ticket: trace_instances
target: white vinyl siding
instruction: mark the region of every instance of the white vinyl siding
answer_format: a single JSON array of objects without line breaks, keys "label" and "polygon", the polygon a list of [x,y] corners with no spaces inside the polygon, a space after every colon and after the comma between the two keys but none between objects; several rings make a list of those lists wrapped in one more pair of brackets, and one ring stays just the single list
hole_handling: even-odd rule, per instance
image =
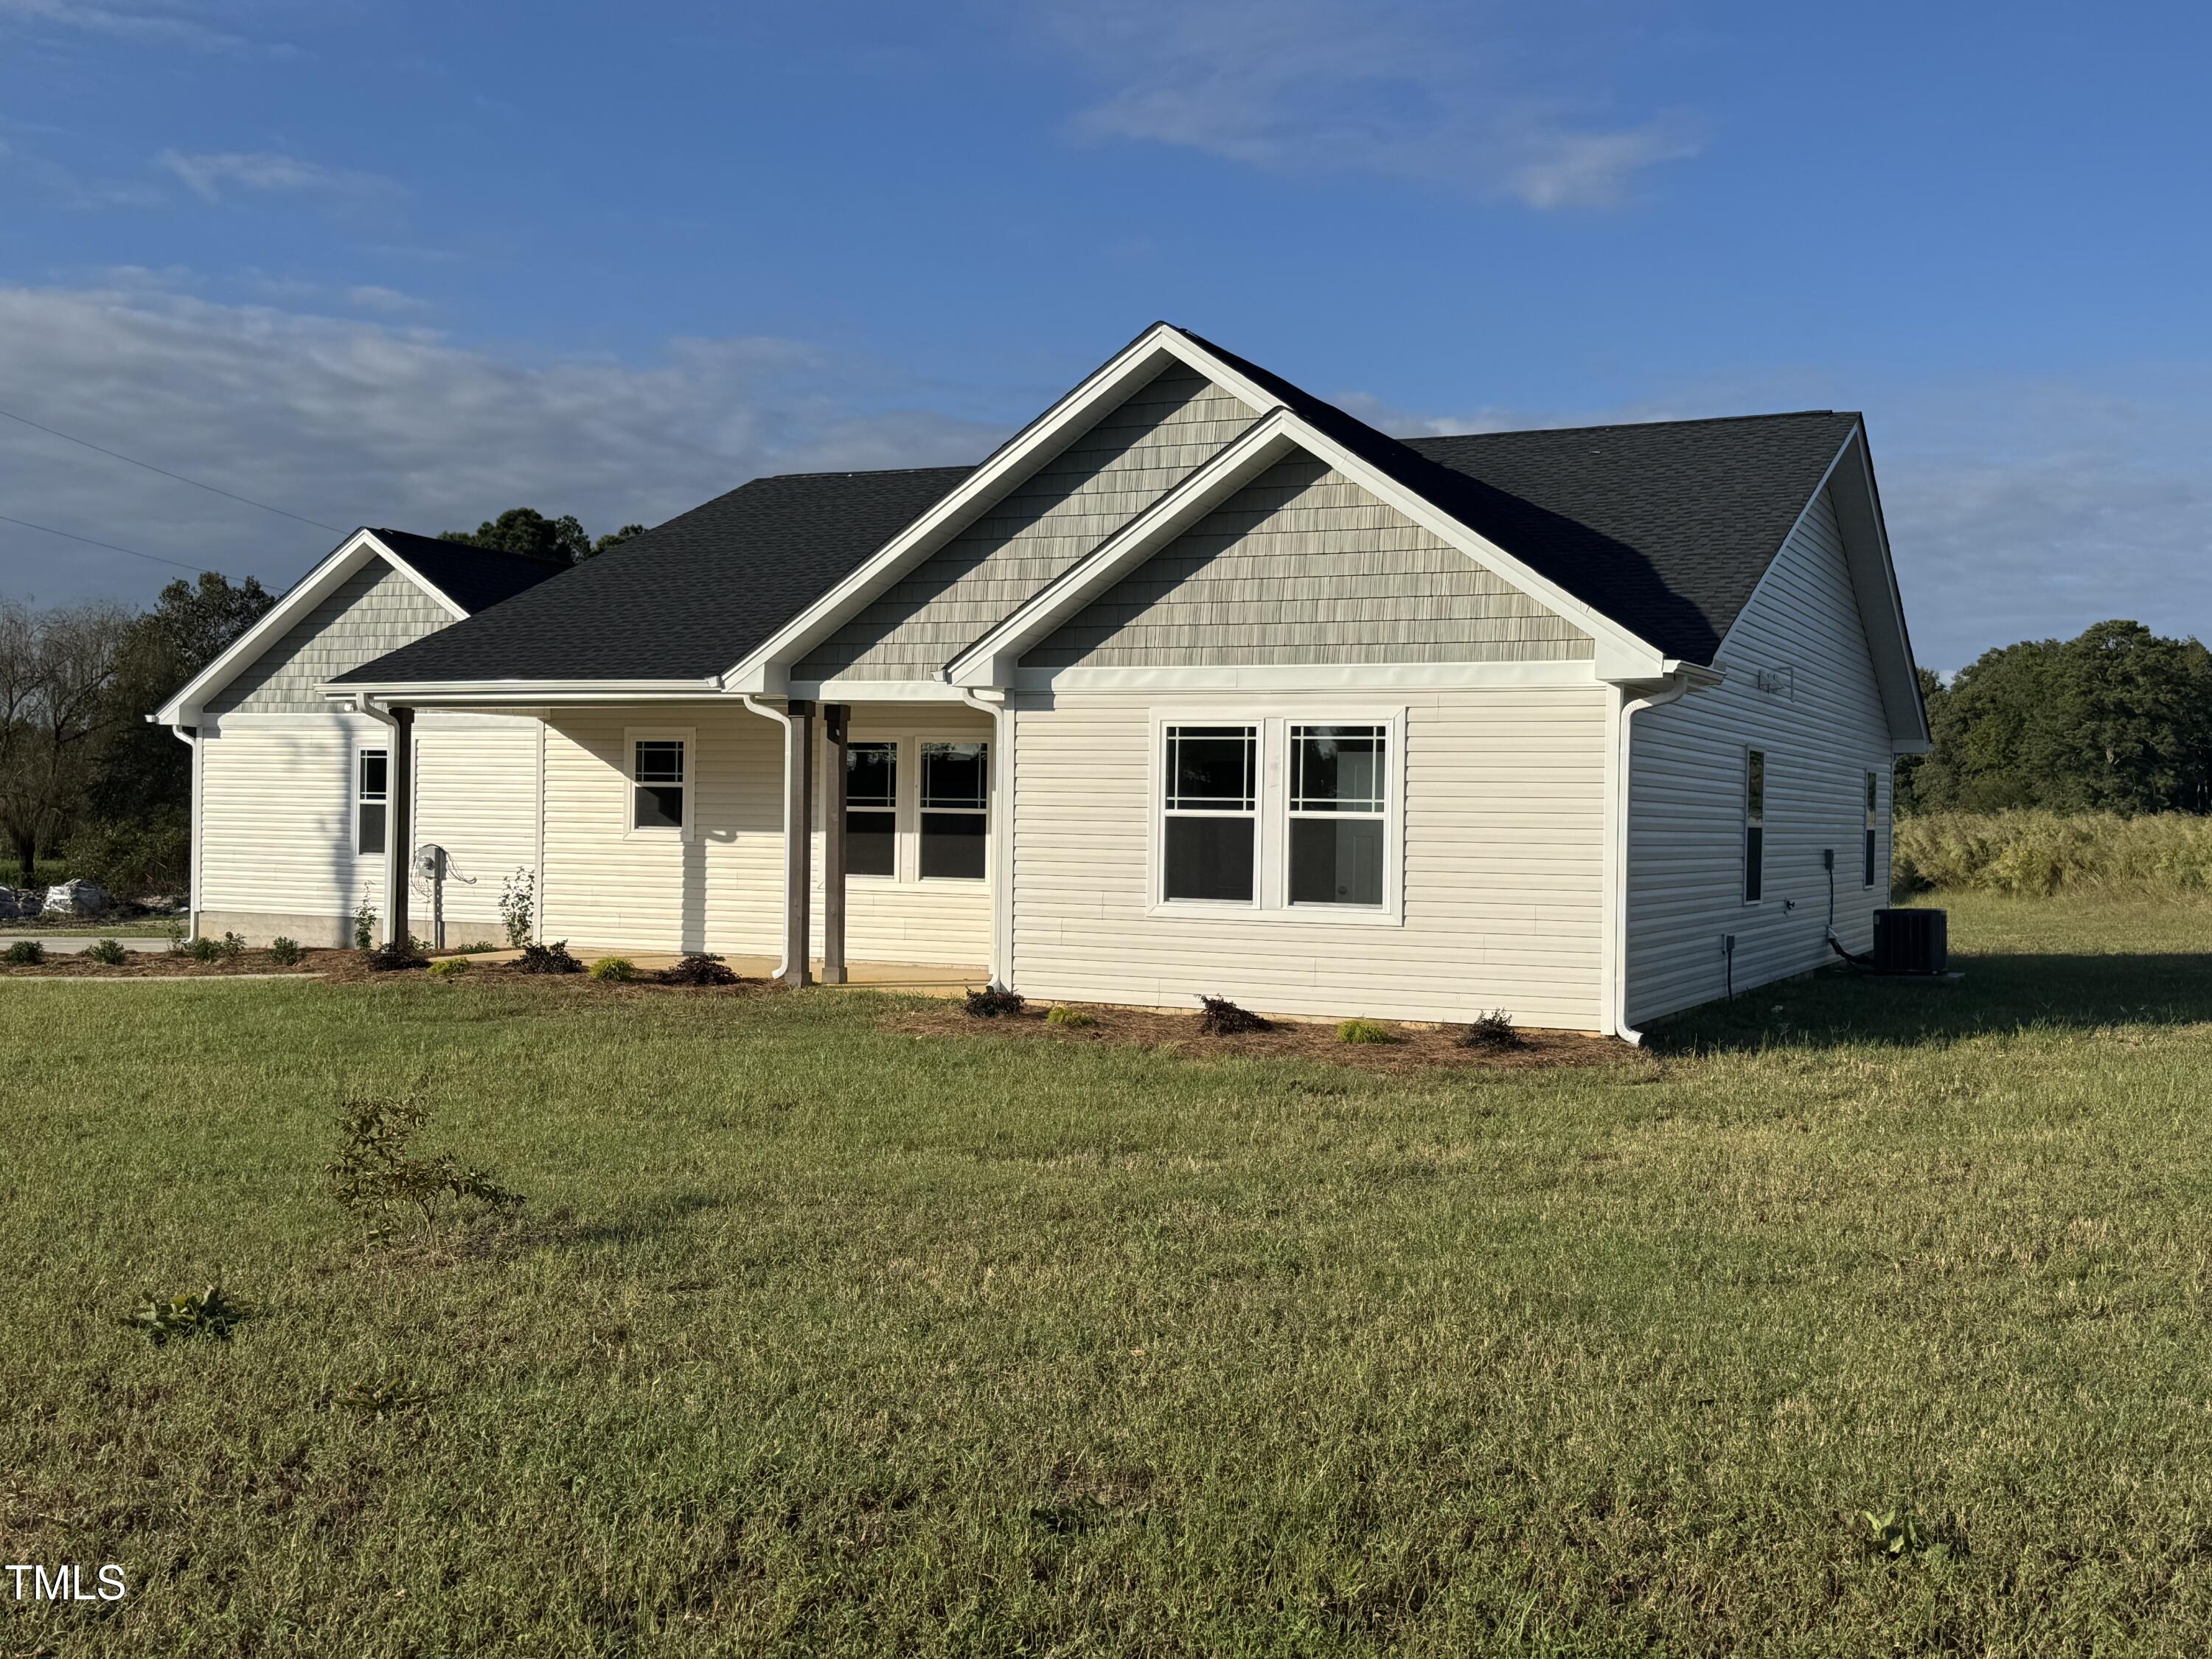
[{"label": "white vinyl siding", "polygon": [[793,678],[925,678],[969,646],[1048,581],[1080,559],[1248,428],[1256,416],[1246,404],[1192,370],[1176,364],[1139,387],[939,550],[900,580],[793,670]]},{"label": "white vinyl siding", "polygon": [[[505,882],[519,869],[536,865],[538,720],[531,716],[450,715],[426,711],[416,720],[416,844],[445,847],[450,864],[442,901],[449,945],[485,939],[504,945],[506,936],[497,905]],[[412,902],[414,932],[429,936],[430,900],[417,895]]]},{"label": "white vinyl siding", "polygon": [[349,915],[365,893],[381,912],[385,856],[356,853],[357,751],[386,744],[390,728],[367,717],[325,714],[261,720],[235,716],[203,726],[199,910],[337,919]]},{"label": "white vinyl siding", "polygon": [[[1892,743],[1833,509],[1823,490],[1784,548],[1717,653],[1723,684],[1636,715],[1632,738],[1628,883],[1628,1018],[1633,1024],[1725,994],[1723,936],[1736,935],[1733,976],[1738,991],[1834,960],[1825,943],[1829,886],[1820,853],[1833,848],[1837,933],[1853,951],[1870,948],[1872,909],[1887,902],[1890,834],[1885,813],[1877,823],[1876,883],[1862,882],[1865,774],[1889,772]],[[1765,753],[1763,896],[1757,904],[1743,902],[1744,771],[1747,748]]]},{"label": "white vinyl siding", "polygon": [[[585,947],[645,951],[708,950],[729,956],[777,957],[782,937],[782,733],[780,726],[729,702],[554,712],[546,720],[542,935]],[[848,883],[848,960],[950,964],[979,969],[988,961],[991,910],[988,882],[888,883],[857,878]],[[647,728],[687,732],[686,786],[692,794],[689,836],[632,834],[625,738]],[[940,713],[923,708],[910,714],[897,708],[855,709],[850,736],[865,742],[894,732],[954,740],[988,739],[991,723],[967,708]],[[819,835],[814,853],[816,949],[819,948]],[[828,749],[817,729],[816,763],[826,792]]]},{"label": "white vinyl siding", "polygon": [[[1607,687],[1394,692],[1405,705],[1403,924],[1349,928],[1334,921],[1158,914],[1146,889],[1152,743],[1161,719],[1212,724],[1206,699],[1137,693],[1066,693],[1016,703],[1012,983],[1029,997],[1194,1009],[1199,994],[1224,994],[1251,1008],[1288,1014],[1460,1022],[1500,1006],[1526,1025],[1593,1030],[1599,1026]],[[1336,720],[1347,699],[1317,692],[1273,698],[1269,712],[1289,720]]]}]

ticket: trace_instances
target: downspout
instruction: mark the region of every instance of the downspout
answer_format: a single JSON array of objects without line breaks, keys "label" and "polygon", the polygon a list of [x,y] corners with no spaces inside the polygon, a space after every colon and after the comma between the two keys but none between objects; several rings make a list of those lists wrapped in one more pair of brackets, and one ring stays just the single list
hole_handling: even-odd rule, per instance
[{"label": "downspout", "polygon": [[990,985],[994,989],[1010,990],[1012,948],[1012,925],[1013,852],[1012,715],[1003,689],[984,694],[960,687],[961,702],[993,717],[992,769],[997,823],[992,840],[991,890],[992,919],[992,959],[989,964]]},{"label": "downspout", "polygon": [[[396,833],[393,820],[397,814],[391,805],[387,805],[385,836],[386,869],[383,894],[380,895],[380,921],[386,942],[396,938],[392,929],[395,882],[393,847],[404,836]],[[402,734],[398,719],[378,706],[374,696],[365,693],[356,696],[356,710],[380,722],[391,734],[386,742],[387,803],[390,799],[389,787]],[[408,876],[403,863],[397,873],[397,881],[404,883]],[[358,761],[349,752],[349,768],[358,767]],[[357,786],[357,779],[349,783],[349,796]]]},{"label": "downspout", "polygon": [[[171,727],[173,734],[191,750],[190,805],[187,883],[187,912],[190,936],[196,940],[199,935],[200,855],[202,808],[202,752],[198,741],[198,726],[178,725]],[[150,723],[157,717],[150,714],[146,717]]]},{"label": "downspout", "polygon": [[1613,942],[1610,994],[1613,1034],[1632,1046],[1641,1046],[1644,1033],[1629,1025],[1627,1014],[1628,956],[1629,835],[1632,823],[1633,716],[1638,713],[1676,702],[1690,689],[1686,678],[1676,678],[1656,692],[1631,699],[1625,686],[1621,688],[1617,750],[1613,760],[1616,771],[1613,914]]},{"label": "downspout", "polygon": [[[741,700],[747,709],[782,726],[784,761],[779,774],[779,783],[790,774],[792,747],[796,739],[794,719],[787,712],[762,702],[753,694],[741,694]],[[795,832],[797,805],[791,798],[791,791],[783,789],[783,833],[787,847]],[[787,943],[779,943],[779,961],[773,977],[781,981],[790,967]],[[788,880],[789,861],[787,857],[783,896],[783,914],[788,917],[792,901]],[[779,941],[787,940],[788,927],[779,927]]]}]

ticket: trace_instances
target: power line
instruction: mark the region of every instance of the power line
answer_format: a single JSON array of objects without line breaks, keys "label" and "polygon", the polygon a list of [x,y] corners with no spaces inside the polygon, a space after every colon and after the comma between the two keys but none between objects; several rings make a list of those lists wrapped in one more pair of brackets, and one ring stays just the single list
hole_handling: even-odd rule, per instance
[{"label": "power line", "polygon": [[204,574],[203,568],[158,556],[149,555],[126,548],[83,537],[64,531],[0,514],[0,521],[137,557],[172,566],[198,574]]},{"label": "power line", "polygon": [[335,533],[343,534],[341,529],[163,469],[29,419],[1,408],[0,416],[127,463],[217,495],[269,512]]}]

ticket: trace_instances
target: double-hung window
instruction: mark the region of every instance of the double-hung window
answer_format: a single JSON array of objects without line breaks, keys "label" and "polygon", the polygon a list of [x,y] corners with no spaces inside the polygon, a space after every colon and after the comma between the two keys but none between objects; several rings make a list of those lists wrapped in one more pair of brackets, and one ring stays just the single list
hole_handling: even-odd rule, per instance
[{"label": "double-hung window", "polygon": [[897,813],[897,744],[893,742],[851,743],[846,749],[844,796],[848,873],[890,878],[896,875]]},{"label": "double-hung window", "polygon": [[1164,726],[1163,896],[1167,901],[1208,901],[1249,904],[1255,903],[1260,777],[1258,726],[1197,724]]},{"label": "double-hung window", "polygon": [[362,854],[381,854],[386,851],[388,804],[388,751],[383,749],[364,749],[357,751],[356,805],[357,852]]},{"label": "double-hung window", "polygon": [[679,736],[631,738],[631,830],[684,832],[689,825],[689,781],[687,770],[687,742]]},{"label": "double-hung window", "polygon": [[985,742],[924,742],[921,747],[920,875],[922,879],[944,878],[981,881],[987,875],[987,855],[989,744]]},{"label": "double-hung window", "polygon": [[1879,775],[1873,770],[1864,774],[1864,812],[1863,885],[1869,887],[1875,885],[1879,793]]},{"label": "double-hung window", "polygon": [[1763,897],[1764,849],[1764,813],[1766,782],[1766,757],[1763,750],[1747,750],[1743,825],[1743,896],[1745,903],[1759,902]]},{"label": "double-hung window", "polygon": [[1378,907],[1383,903],[1389,728],[1380,724],[1291,726],[1290,730],[1291,782],[1288,805],[1288,901],[1292,905],[1340,905]]}]

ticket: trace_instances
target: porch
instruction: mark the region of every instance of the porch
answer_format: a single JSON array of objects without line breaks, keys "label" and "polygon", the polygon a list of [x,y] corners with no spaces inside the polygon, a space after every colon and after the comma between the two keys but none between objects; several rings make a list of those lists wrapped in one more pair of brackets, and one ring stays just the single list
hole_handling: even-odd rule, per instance
[{"label": "porch", "polygon": [[[992,976],[987,965],[979,964],[965,967],[942,964],[878,962],[848,963],[843,980],[831,982],[822,978],[823,964],[818,956],[810,963],[814,983],[834,983],[842,988],[951,999],[985,986]],[[630,960],[641,973],[649,974],[672,965],[681,957],[678,952],[572,946],[572,953],[588,965],[606,957],[620,956]],[[780,959],[771,956],[725,956],[725,963],[743,980],[775,979]],[[488,963],[514,962],[522,955],[518,950],[474,953],[477,960]]]}]

